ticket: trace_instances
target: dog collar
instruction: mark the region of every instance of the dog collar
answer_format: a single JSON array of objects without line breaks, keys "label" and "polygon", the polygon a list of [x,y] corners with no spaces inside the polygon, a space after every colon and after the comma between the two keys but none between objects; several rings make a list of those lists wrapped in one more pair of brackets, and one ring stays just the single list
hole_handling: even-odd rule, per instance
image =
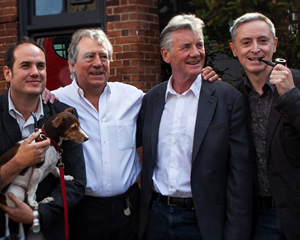
[{"label": "dog collar", "polygon": [[50,139],[50,140],[52,144],[58,152],[61,152],[62,150],[60,146],[51,138],[48,136],[43,127],[40,129],[45,136]]}]

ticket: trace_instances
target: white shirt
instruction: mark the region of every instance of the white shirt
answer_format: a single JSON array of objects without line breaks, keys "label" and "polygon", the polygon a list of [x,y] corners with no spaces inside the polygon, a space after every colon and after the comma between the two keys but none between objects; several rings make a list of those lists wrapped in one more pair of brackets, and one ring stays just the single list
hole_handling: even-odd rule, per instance
[{"label": "white shirt", "polygon": [[176,93],[172,87],[172,77],[169,79],[165,97],[165,105],[160,124],[158,140],[158,147],[157,160],[153,175],[154,190],[166,196],[180,197],[185,198],[192,197],[190,180],[191,176],[191,172],[192,150],[193,146],[195,125],[197,114],[198,104],[202,82],[201,75],[198,75],[197,79],[194,81],[189,90],[180,95],[181,94]]},{"label": "white shirt", "polygon": [[83,149],[85,161],[87,181],[86,190],[85,194],[90,196],[103,197],[115,196],[126,192],[130,186],[136,182],[139,176],[141,168],[138,155],[136,151],[136,120],[140,109],[143,96],[143,92],[133,86],[117,82],[109,82],[100,97],[99,102],[99,113],[84,96],[84,92],[79,87],[74,80],[69,86],[52,91],[60,101],[76,108],[83,131],[89,136],[89,140],[83,143]]},{"label": "white shirt", "polygon": [[[24,117],[21,114],[15,107],[12,101],[10,96],[10,92],[11,90],[9,88],[8,97],[8,104],[9,114],[14,118],[15,118],[18,124],[22,135],[22,139],[26,138],[33,133],[35,128],[35,124],[34,119],[32,115],[25,121]],[[41,97],[40,95],[40,100],[36,112],[35,110],[35,115],[37,119],[37,121],[43,117],[44,115],[43,106]]]}]

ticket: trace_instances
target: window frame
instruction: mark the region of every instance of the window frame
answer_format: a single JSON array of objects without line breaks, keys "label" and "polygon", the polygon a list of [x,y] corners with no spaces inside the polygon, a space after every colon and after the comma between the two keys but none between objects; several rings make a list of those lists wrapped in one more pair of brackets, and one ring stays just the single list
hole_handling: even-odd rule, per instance
[{"label": "window frame", "polygon": [[[96,3],[96,10],[85,11],[81,12],[69,12],[71,13],[64,12],[60,14],[41,16],[35,16],[34,10],[35,0],[24,0],[18,1],[19,17],[19,36],[39,37],[60,34],[71,33],[80,28],[89,27],[101,27],[106,33],[106,16],[105,11],[106,5],[106,1],[100,0],[94,0]],[[63,0],[63,11],[66,5],[68,0]]]}]

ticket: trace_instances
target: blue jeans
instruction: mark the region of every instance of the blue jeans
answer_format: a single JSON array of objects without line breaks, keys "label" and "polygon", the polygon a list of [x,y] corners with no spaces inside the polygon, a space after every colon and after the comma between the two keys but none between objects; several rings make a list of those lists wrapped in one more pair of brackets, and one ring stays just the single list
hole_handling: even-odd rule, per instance
[{"label": "blue jeans", "polygon": [[262,209],[264,208],[259,208],[258,213],[258,217],[256,226],[255,230],[254,239],[252,240],[284,240],[286,239],[283,234],[280,228],[279,224],[277,220],[276,211],[270,208]]},{"label": "blue jeans", "polygon": [[171,207],[166,204],[159,202],[156,198],[152,205],[152,207],[149,213],[148,223],[146,237],[147,240],[202,240],[195,213],[195,211],[193,208],[189,208]]}]

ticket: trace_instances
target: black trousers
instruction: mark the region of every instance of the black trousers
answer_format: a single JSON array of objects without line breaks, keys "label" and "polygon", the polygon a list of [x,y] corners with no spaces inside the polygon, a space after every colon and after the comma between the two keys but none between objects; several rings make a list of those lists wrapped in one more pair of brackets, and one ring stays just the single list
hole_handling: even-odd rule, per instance
[{"label": "black trousers", "polygon": [[[127,192],[121,195],[110,197],[95,197],[85,196],[77,206],[72,211],[70,215],[70,240],[137,240],[138,224],[139,212],[140,190],[137,183],[135,184],[129,188]],[[130,206],[130,215],[124,213],[124,210]]]}]

